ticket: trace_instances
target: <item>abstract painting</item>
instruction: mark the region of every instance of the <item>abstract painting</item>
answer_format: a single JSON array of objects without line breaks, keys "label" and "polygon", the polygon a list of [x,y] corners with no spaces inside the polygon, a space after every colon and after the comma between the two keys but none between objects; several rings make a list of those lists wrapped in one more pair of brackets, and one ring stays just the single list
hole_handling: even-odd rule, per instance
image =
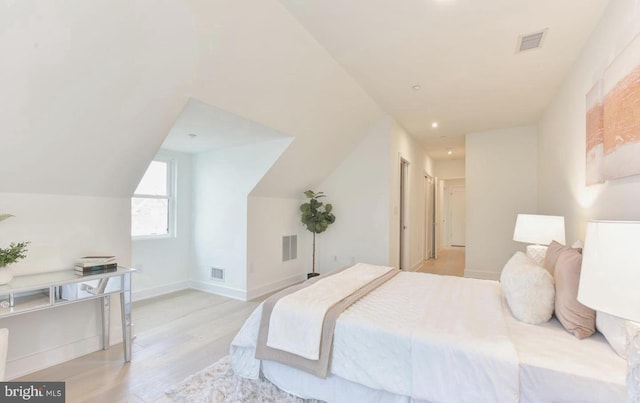
[{"label": "abstract painting", "polygon": [[586,125],[586,185],[598,184],[604,182],[603,158],[604,138],[604,129],[602,89],[602,80],[599,80],[587,94],[586,99],[587,104]]},{"label": "abstract painting", "polygon": [[603,175],[605,180],[640,174],[640,36],[636,36],[629,45],[613,62],[605,71],[602,83],[603,103]]}]

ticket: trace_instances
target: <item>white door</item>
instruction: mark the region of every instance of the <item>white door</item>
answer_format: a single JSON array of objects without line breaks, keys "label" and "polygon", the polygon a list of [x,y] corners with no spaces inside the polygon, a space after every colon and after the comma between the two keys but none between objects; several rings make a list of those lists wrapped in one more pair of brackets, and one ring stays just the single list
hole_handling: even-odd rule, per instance
[{"label": "white door", "polygon": [[436,177],[434,183],[434,227],[433,256],[437,259],[439,250],[441,247],[443,239],[442,234],[443,209],[444,181],[440,180]]},{"label": "white door", "polygon": [[465,234],[466,208],[465,191],[464,187],[452,187],[450,192],[449,201],[450,245],[455,246],[465,246]]},{"label": "white door", "polygon": [[409,216],[409,162],[401,158],[400,181],[400,226],[399,231],[400,235],[399,260],[399,268],[402,270],[409,270],[409,238],[408,234]]},{"label": "white door", "polygon": [[424,249],[424,259],[426,260],[433,257],[434,231],[434,187],[433,180],[430,176],[425,174],[425,208]]}]

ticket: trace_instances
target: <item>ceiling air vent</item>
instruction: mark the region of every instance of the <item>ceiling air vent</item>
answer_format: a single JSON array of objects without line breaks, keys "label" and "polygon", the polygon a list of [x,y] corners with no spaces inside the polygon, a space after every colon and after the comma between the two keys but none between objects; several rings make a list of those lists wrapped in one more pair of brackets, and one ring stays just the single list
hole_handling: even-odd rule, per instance
[{"label": "ceiling air vent", "polygon": [[545,36],[546,38],[547,28],[538,32],[526,35],[522,35],[518,37],[517,47],[516,51],[517,53],[533,49],[539,48],[542,46]]}]

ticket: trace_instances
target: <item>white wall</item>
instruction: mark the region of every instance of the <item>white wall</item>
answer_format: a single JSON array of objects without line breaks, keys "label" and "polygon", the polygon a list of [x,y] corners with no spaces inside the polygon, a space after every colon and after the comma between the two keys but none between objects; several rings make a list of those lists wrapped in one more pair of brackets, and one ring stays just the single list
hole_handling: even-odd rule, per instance
[{"label": "white wall", "polygon": [[505,263],[516,250],[522,249],[523,245],[517,243],[512,240],[517,213],[537,213],[537,131],[535,127],[529,126],[468,134],[466,138],[466,171],[465,175],[467,203],[466,213],[466,259],[465,276],[482,278],[497,279]]},{"label": "white wall", "polygon": [[[247,217],[248,223],[247,251],[248,261],[247,299],[252,299],[267,293],[275,291],[306,279],[305,265],[310,261],[310,237],[305,236],[306,231],[300,221],[300,213],[299,206],[303,201],[295,199],[284,199],[249,196]],[[297,259],[282,262],[282,236],[297,235],[298,239]]]},{"label": "white wall", "polygon": [[567,243],[571,243],[578,239],[584,239],[586,220],[594,219],[640,220],[640,176],[612,180],[600,185],[585,186],[585,138],[586,94],[601,76],[606,68],[640,30],[640,0],[617,0],[611,1],[601,20],[546,111],[539,125],[539,146],[538,151],[539,173],[539,213],[565,215]]},{"label": "white wall", "polygon": [[[193,269],[191,276],[195,287],[235,298],[246,299],[247,285],[247,198],[253,188],[292,141],[288,138],[261,142],[244,146],[216,149],[193,156]],[[210,279],[210,267],[217,267],[225,269],[225,278],[223,282]]]},{"label": "white wall", "polygon": [[[323,233],[316,236],[316,268],[320,273],[357,262],[385,265],[389,265],[389,232],[390,188],[389,154],[392,120],[384,119],[372,128],[364,139],[340,165],[314,190],[326,192],[326,201],[332,203],[336,221]],[[310,258],[306,267],[311,271]]]},{"label": "white wall", "polygon": [[465,177],[465,159],[456,159],[454,160],[439,160],[434,162],[434,175],[440,179],[457,179]]},{"label": "white wall", "polygon": [[[129,266],[131,262],[130,217],[130,198],[115,198],[7,193],[0,193],[1,213],[13,213],[16,217],[0,222],[0,246],[15,241],[31,241],[26,259],[11,266],[16,276],[32,273],[72,269],[76,258],[87,255],[111,254],[116,256],[120,265]],[[101,324],[99,302],[94,300],[37,312],[0,319],[0,327],[10,328],[8,359],[6,377],[10,379],[98,350],[101,344]],[[116,344],[122,341],[119,298],[112,298],[110,343]],[[82,318],[75,321],[69,318]]]},{"label": "white wall", "polygon": [[424,253],[425,200],[424,177],[425,172],[433,176],[433,162],[416,140],[407,133],[395,121],[391,127],[390,162],[390,177],[391,213],[389,217],[389,229],[390,237],[389,248],[390,264],[395,266],[399,265],[399,219],[400,187],[400,164],[401,158],[409,162],[409,212],[408,216],[409,228],[409,243],[410,247],[409,260],[410,269],[416,269],[422,264]]},{"label": "white wall", "polygon": [[176,177],[175,236],[171,237],[150,239],[137,239],[132,241],[132,265],[137,271],[133,274],[134,290],[133,296],[134,300],[162,294],[187,287],[191,260],[191,225],[192,189],[191,154],[182,153],[168,150],[161,150],[157,156],[173,160]]}]

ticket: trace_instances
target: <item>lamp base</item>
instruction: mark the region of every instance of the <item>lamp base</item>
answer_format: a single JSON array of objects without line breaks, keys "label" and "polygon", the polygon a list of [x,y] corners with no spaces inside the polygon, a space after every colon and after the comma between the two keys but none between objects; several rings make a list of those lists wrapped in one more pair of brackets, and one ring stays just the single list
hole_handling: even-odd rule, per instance
[{"label": "lamp base", "polygon": [[539,245],[528,245],[526,248],[526,255],[535,261],[541,266],[543,265],[547,249],[547,246]]},{"label": "lamp base", "polygon": [[627,341],[626,345],[627,359],[627,388],[629,400],[630,403],[640,403],[640,324],[632,321],[627,321],[626,325]]}]

